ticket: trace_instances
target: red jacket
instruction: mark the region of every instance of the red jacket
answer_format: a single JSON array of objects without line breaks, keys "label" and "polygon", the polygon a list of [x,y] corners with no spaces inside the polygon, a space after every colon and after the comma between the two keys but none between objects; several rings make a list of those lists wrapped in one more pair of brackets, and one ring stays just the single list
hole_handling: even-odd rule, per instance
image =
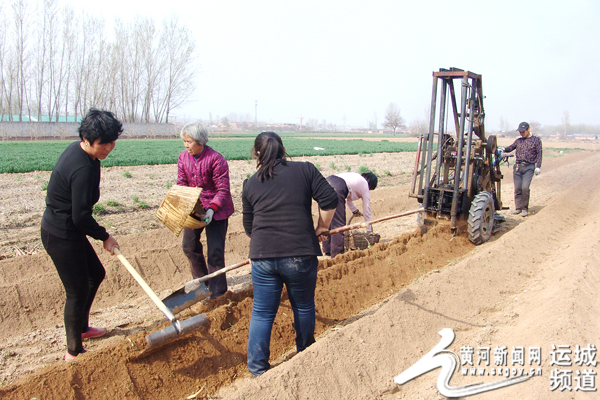
[{"label": "red jacket", "polygon": [[200,196],[204,209],[212,208],[215,212],[213,219],[220,220],[226,219],[233,214],[234,210],[233,202],[230,191],[230,187],[229,170],[227,162],[223,156],[210,147],[205,145],[203,151],[197,159],[187,151],[182,151],[179,156],[177,184],[181,186],[195,187],[199,187],[203,189]]}]

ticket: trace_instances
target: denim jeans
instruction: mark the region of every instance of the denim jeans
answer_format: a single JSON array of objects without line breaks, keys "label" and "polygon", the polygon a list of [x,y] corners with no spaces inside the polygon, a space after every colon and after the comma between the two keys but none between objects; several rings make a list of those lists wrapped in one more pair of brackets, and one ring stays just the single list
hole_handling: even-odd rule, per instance
[{"label": "denim jeans", "polygon": [[296,332],[296,346],[298,352],[302,351],[314,342],[315,316],[315,303],[314,299],[317,275],[318,261],[316,256],[258,259],[252,259],[252,279],[254,298],[249,331],[249,337],[247,353],[247,363],[249,371],[256,377],[267,371],[270,367],[269,361],[270,353],[270,343],[272,327],[280,302],[283,285],[285,283],[289,299],[294,315],[294,324]]}]

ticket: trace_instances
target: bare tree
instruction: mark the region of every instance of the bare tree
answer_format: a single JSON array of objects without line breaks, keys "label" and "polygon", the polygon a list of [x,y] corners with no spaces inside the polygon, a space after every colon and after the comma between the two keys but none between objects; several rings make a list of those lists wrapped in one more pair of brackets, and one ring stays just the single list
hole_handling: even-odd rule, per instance
[{"label": "bare tree", "polygon": [[536,121],[530,121],[529,124],[532,135],[539,135],[541,132],[541,128],[542,124]]},{"label": "bare tree", "polygon": [[140,24],[139,31],[142,50],[143,74],[144,88],[141,117],[141,121],[147,123],[152,122],[151,117],[151,106],[154,99],[160,71],[159,68],[157,31],[154,23],[149,20],[145,20]]},{"label": "bare tree", "polygon": [[412,121],[409,128],[410,133],[410,137],[411,136],[419,137],[428,133],[429,127],[427,120],[423,118],[419,118]]},{"label": "bare tree", "polygon": [[[188,28],[180,24],[176,17],[166,18],[159,30],[152,19],[138,17],[131,24],[116,20],[114,35],[108,38],[104,19],[84,13],[75,14],[69,5],[59,9],[57,0],[28,0],[12,0],[0,4],[0,111],[4,114],[18,114],[19,122],[26,115],[37,115],[39,121],[47,113],[54,121],[71,112],[77,117],[86,113],[90,107],[106,108],[115,111],[124,121],[167,122],[172,118],[172,112],[186,101],[194,90],[194,79],[197,69],[193,66],[196,60],[195,43]],[[236,119],[249,120],[249,115],[239,115]]]},{"label": "bare tree", "polygon": [[160,121],[169,122],[169,117],[172,110],[178,107],[190,96],[194,89],[193,80],[195,77],[197,68],[192,67],[196,59],[195,54],[195,42],[188,28],[179,24],[178,18],[173,16],[163,22],[160,47],[165,53],[164,73],[161,77],[161,97],[157,99],[155,110],[155,120]]},{"label": "bare tree", "polygon": [[16,85],[17,89],[16,94],[17,110],[19,114],[19,121],[22,121],[24,110],[27,106],[26,97],[27,99],[27,86],[29,82],[29,71],[30,53],[29,44],[27,40],[30,29],[29,19],[27,13],[28,9],[25,0],[16,0],[12,3],[14,30],[14,53],[16,61]]},{"label": "bare tree", "polygon": [[11,77],[5,72],[11,70],[9,67],[7,70],[7,66],[9,58],[7,42],[7,31],[6,27],[8,26],[6,6],[4,3],[0,3],[0,113],[4,114],[9,113],[11,108],[9,99],[8,86]]},{"label": "bare tree", "polygon": [[561,133],[561,138],[565,139],[570,130],[570,116],[568,111],[564,111],[563,114],[562,121],[562,125],[563,129]]},{"label": "bare tree", "polygon": [[503,132],[508,132],[512,130],[511,125],[507,119],[503,116],[501,116],[500,119],[500,131]]},{"label": "bare tree", "polygon": [[311,118],[307,120],[305,125],[308,130],[311,131],[316,131],[318,128],[318,124],[319,126],[318,120],[313,118]]},{"label": "bare tree", "polygon": [[376,131],[378,130],[378,117],[376,111],[373,115],[372,119],[373,120],[369,121],[369,129]]},{"label": "bare tree", "polygon": [[393,129],[393,134],[395,137],[397,129],[406,127],[405,121],[401,116],[400,109],[395,103],[391,102],[388,106],[386,110],[384,122],[384,127],[391,129]]},{"label": "bare tree", "polygon": [[44,0],[42,4],[41,12],[37,14],[41,19],[41,23],[36,24],[35,34],[37,45],[35,51],[34,71],[36,71],[35,83],[36,101],[35,108],[37,112],[38,120],[41,120],[44,95],[44,91],[47,87],[46,78],[46,68],[49,62],[48,58],[51,57],[49,46],[49,41],[54,38],[53,32],[51,32],[53,28],[52,24],[57,14],[52,10],[53,0]]},{"label": "bare tree", "polygon": [[72,66],[76,48],[76,40],[75,31],[72,26],[74,19],[74,12],[72,8],[68,6],[65,6],[62,12],[63,16],[63,20],[62,24],[63,28],[62,32],[63,48],[65,55],[67,68],[66,68],[64,92],[64,110],[65,118],[69,116],[70,85],[73,74],[73,70]]}]

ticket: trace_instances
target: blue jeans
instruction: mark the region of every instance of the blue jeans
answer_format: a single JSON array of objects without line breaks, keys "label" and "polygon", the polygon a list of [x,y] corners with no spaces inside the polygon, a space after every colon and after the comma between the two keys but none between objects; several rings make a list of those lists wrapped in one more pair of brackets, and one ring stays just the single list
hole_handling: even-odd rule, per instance
[{"label": "blue jeans", "polygon": [[318,260],[316,256],[261,259],[252,259],[252,279],[254,298],[249,331],[249,338],[247,352],[247,363],[249,371],[256,377],[267,371],[270,367],[269,361],[270,353],[270,342],[273,323],[280,303],[283,284],[285,283],[290,303],[293,309],[297,351],[302,351],[314,342],[315,318],[315,303],[314,299],[317,276]]}]

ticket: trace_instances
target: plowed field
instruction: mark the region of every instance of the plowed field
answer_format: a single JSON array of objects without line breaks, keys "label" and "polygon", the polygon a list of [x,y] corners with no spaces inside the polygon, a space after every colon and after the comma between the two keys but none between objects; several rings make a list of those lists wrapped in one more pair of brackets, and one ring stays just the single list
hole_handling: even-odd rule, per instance
[{"label": "plowed field", "polygon": [[[531,215],[525,218],[501,211],[507,218],[489,242],[475,248],[463,234],[454,237],[443,222],[422,235],[413,216],[374,224],[374,231],[381,234],[382,242],[369,249],[320,260],[317,288],[317,343],[296,356],[291,310],[285,293],[274,327],[271,347],[273,368],[258,379],[250,379],[244,362],[252,298],[249,266],[228,273],[229,293],[217,300],[200,303],[181,313],[180,318],[206,312],[210,323],[188,336],[154,351],[143,351],[145,334],[167,324],[164,318],[122,266],[95,244],[108,273],[92,310],[91,324],[109,328],[109,336],[83,343],[88,352],[70,364],[62,361],[65,347],[62,313],[65,295],[50,258],[40,249],[37,237],[45,192],[40,191],[38,182],[48,178],[43,173],[0,175],[2,237],[0,243],[5,260],[0,261],[0,378],[2,399],[267,399],[439,399],[436,383],[438,369],[400,386],[394,383],[394,377],[411,366],[440,341],[439,330],[453,328],[457,339],[449,349],[460,355],[462,346],[507,346],[509,353],[513,346],[542,347],[541,375],[520,384],[478,395],[483,399],[530,398],[593,398],[594,394],[576,390],[551,390],[551,345],[600,345],[600,302],[596,293],[600,281],[599,260],[600,208],[600,155],[592,150],[548,157],[532,185]],[[115,201],[100,219],[118,239],[122,252],[162,298],[192,279],[178,239],[153,217],[176,172],[176,166],[104,168],[100,202]],[[418,203],[407,196],[414,154],[383,154],[370,157],[348,156],[311,158],[327,176],[345,165],[366,165],[380,173],[380,186],[372,194],[374,219],[417,208]],[[225,261],[229,265],[246,259],[249,241],[243,233],[240,214],[231,217]],[[231,162],[233,190],[236,208],[240,209],[241,182],[255,167],[245,162]],[[503,185],[504,205],[512,208],[512,174],[507,168]],[[455,372],[451,386],[494,380],[499,377],[464,377]],[[583,368],[573,364],[573,376]],[[122,176],[127,169],[133,178]],[[143,200],[148,207],[137,206]]]}]

